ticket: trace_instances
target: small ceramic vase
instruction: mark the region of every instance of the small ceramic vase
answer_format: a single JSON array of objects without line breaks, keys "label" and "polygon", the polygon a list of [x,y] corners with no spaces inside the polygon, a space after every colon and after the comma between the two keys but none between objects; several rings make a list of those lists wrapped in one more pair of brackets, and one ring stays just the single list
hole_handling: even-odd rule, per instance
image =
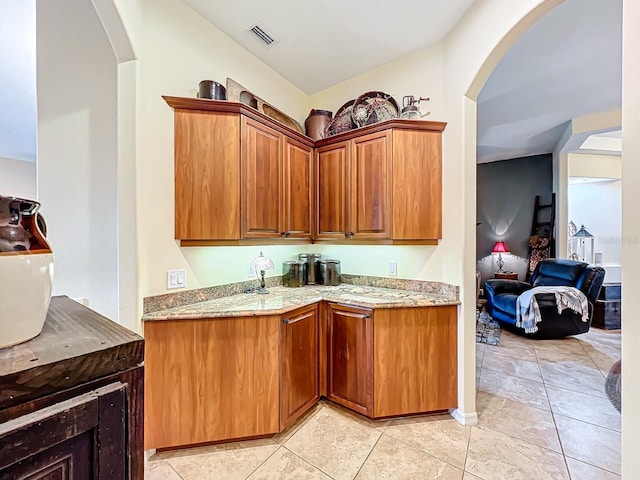
[{"label": "small ceramic vase", "polygon": [[13,197],[0,195],[0,349],[32,339],[42,331],[47,313],[51,296],[53,273],[53,255],[50,247],[38,225],[36,213],[40,206],[39,202]]}]

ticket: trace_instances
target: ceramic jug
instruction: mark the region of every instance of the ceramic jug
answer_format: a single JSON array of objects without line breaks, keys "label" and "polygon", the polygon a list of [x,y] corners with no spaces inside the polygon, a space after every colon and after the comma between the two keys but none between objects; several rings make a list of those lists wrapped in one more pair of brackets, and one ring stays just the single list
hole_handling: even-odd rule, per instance
[{"label": "ceramic jug", "polygon": [[50,247],[38,225],[37,212],[40,206],[39,202],[8,196],[0,196],[0,349],[32,339],[42,331],[47,313],[51,295],[53,274],[53,255]]}]

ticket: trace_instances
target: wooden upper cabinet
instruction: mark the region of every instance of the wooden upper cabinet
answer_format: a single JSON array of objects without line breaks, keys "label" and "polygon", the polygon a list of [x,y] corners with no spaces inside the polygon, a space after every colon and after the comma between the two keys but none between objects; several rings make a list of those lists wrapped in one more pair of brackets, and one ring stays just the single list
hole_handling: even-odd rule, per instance
[{"label": "wooden upper cabinet", "polygon": [[320,396],[319,373],[319,329],[318,306],[314,304],[289,313],[283,316],[281,323],[281,357],[280,428],[283,429],[290,425],[317,402]]},{"label": "wooden upper cabinet", "polygon": [[350,152],[350,142],[342,142],[317,149],[316,179],[317,189],[316,228],[316,239],[345,239],[349,230],[348,207],[347,199],[349,198],[348,164]]},{"label": "wooden upper cabinet", "polygon": [[393,221],[392,238],[399,240],[421,240],[425,239],[436,240],[442,238],[442,196],[441,133],[428,131],[393,130],[393,166],[392,189]]},{"label": "wooden upper cabinet", "polygon": [[390,186],[392,173],[391,166],[391,131],[384,131],[360,137],[352,141],[351,154],[350,180],[351,184],[350,233],[350,238],[378,238],[385,239],[391,237],[391,205]]},{"label": "wooden upper cabinet", "polygon": [[281,231],[285,234],[285,238],[311,238],[314,212],[313,201],[313,149],[299,142],[285,137],[285,143],[283,159],[283,172],[282,219],[283,223]]},{"label": "wooden upper cabinet", "polygon": [[416,120],[393,119],[314,141],[242,103],[210,100],[164,97],[175,112],[175,236],[184,245],[239,245],[261,240],[274,244],[286,239],[307,240],[357,241],[374,244],[437,244],[442,235],[442,155],[441,138],[445,123]]},{"label": "wooden upper cabinet", "polygon": [[328,363],[327,398],[364,415],[372,416],[373,400],[373,345],[372,310],[368,309],[341,305],[330,303],[328,307]]},{"label": "wooden upper cabinet", "polygon": [[281,236],[282,216],[281,206],[282,190],[282,159],[283,135],[256,121],[243,117],[242,122],[242,198],[242,234],[243,238],[277,238]]},{"label": "wooden upper cabinet", "polygon": [[236,240],[240,238],[240,119],[238,115],[222,113],[176,109],[175,114],[175,238],[189,240]]}]

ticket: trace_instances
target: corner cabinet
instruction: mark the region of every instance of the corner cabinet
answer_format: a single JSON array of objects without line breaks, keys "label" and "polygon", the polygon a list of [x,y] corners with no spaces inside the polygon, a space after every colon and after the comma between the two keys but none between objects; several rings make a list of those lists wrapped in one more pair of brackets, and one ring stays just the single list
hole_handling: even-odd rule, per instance
[{"label": "corner cabinet", "polygon": [[294,240],[311,242],[313,209],[313,140],[273,121],[268,117],[243,104],[199,99],[164,97],[174,110],[175,154],[175,238],[180,240],[182,246],[251,244],[257,240],[278,243]]},{"label": "corner cabinet", "polygon": [[391,235],[391,131],[384,131],[362,136],[348,142],[342,142],[317,149],[317,172],[318,184],[317,195],[316,230],[318,239],[389,239]]},{"label": "corner cabinet", "polygon": [[[273,435],[287,428],[317,403],[322,396],[355,412],[375,419],[447,410],[457,407],[457,305],[389,308],[371,308],[320,301],[285,313],[274,315],[156,320],[145,322],[145,449],[168,448]],[[172,378],[172,388],[167,388],[167,378]]]},{"label": "corner cabinet", "polygon": [[280,428],[284,429],[290,425],[316,403],[320,397],[319,368],[319,326],[318,305],[311,305],[292,312],[282,317],[281,326],[281,374],[280,383],[281,387],[280,400],[281,407],[280,418]]},{"label": "corner cabinet", "polygon": [[243,103],[174,97],[164,97],[175,113],[175,236],[183,246],[216,245],[239,245],[256,243],[314,242],[381,244],[437,244],[442,235],[442,192],[441,137],[446,123],[417,120],[393,119],[315,141],[283,125]]},{"label": "corner cabinet", "polygon": [[369,309],[330,303],[327,307],[328,326],[327,331],[327,398],[352,410],[372,418],[383,418],[411,414],[446,410],[457,406],[457,306],[447,306],[411,308]]},{"label": "corner cabinet", "polygon": [[275,238],[302,238],[311,239],[312,193],[312,173],[313,149],[284,135],[261,123],[242,116],[241,169],[243,181],[242,188],[242,239]]},{"label": "corner cabinet", "polygon": [[372,417],[373,395],[373,327],[372,310],[363,308],[341,305],[330,303],[328,307],[328,365],[327,398],[357,412]]}]

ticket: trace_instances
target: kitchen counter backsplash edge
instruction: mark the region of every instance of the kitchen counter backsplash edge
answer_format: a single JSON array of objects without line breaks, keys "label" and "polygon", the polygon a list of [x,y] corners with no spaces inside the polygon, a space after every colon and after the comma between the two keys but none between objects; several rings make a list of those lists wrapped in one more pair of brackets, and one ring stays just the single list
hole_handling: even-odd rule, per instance
[{"label": "kitchen counter backsplash edge", "polygon": [[[143,298],[143,314],[151,313],[192,304],[249,292],[257,286],[257,280],[251,280],[182,291],[147,297]],[[459,301],[459,287],[445,283],[439,282],[382,277],[364,276],[348,274],[342,274],[342,283],[363,286],[396,289],[431,294],[438,294]],[[266,288],[281,286],[283,281],[281,276],[265,277]]]}]

